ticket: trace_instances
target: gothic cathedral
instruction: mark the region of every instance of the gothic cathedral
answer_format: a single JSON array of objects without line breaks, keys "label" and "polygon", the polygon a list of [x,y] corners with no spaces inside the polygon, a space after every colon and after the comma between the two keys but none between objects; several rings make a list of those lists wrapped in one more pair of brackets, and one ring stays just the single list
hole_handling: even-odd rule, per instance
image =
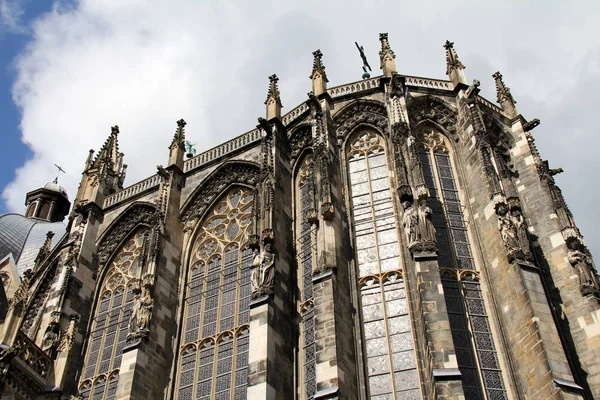
[{"label": "gothic cathedral", "polygon": [[[0,331],[0,393],[3,399],[213,399],[217,400],[394,399],[600,399],[600,284],[592,257],[553,178],[559,172],[540,157],[532,132],[540,120],[527,120],[516,110],[515,101],[500,72],[494,73],[499,107],[479,95],[479,81],[469,82],[452,42],[446,42],[447,81],[400,75],[386,34],[380,34],[382,75],[329,88],[321,51],[313,52],[312,89],[305,101],[283,116],[277,76],[270,76],[265,115],[254,129],[205,152],[185,159],[185,120],[178,121],[165,166],[158,166],[156,175],[124,188],[125,164],[118,146],[119,128],[115,125],[100,151],[89,153],[73,208],[56,183],[29,194],[26,216],[0,216],[0,273],[8,301]],[[34,250],[13,243],[29,223],[49,232]],[[30,256],[29,269],[18,260]]]}]

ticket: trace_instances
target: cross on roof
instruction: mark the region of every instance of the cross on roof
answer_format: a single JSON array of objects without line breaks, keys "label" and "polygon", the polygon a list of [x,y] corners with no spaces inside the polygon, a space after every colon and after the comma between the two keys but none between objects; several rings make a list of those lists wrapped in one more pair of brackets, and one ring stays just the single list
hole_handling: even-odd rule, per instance
[{"label": "cross on roof", "polygon": [[60,173],[63,172],[61,173],[66,173],[62,168],[62,167],[56,164],[53,165],[58,169],[56,179],[55,177],[54,183],[58,183],[58,178]]}]

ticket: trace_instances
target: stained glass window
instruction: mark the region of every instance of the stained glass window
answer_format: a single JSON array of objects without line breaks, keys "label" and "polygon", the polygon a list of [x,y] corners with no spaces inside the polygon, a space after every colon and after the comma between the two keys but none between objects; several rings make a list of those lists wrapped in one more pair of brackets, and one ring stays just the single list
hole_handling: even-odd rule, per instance
[{"label": "stained glass window", "polygon": [[98,399],[113,399],[116,393],[123,348],[125,346],[128,329],[129,318],[133,302],[133,293],[130,281],[137,277],[140,268],[138,261],[141,253],[146,232],[146,228],[142,228],[135,233],[122,247],[112,261],[102,283],[100,294],[88,341],[87,350],[80,388],[80,396],[84,399]]},{"label": "stained glass window", "polygon": [[361,309],[360,313],[363,339],[363,353],[366,359],[367,371],[367,385],[371,399],[421,399],[415,357],[414,344],[403,277],[398,238],[398,229],[389,177],[389,168],[382,138],[373,132],[363,132],[349,140],[348,159],[352,218],[359,279]]},{"label": "stained glass window", "polygon": [[313,263],[315,259],[314,254],[316,250],[315,231],[316,227],[308,221],[308,213],[314,210],[315,205],[314,188],[314,179],[312,163],[312,156],[308,155],[304,160],[299,171],[297,180],[298,182],[297,195],[299,199],[297,215],[297,249],[299,271],[298,271],[300,295],[299,312],[302,318],[300,336],[301,349],[300,353],[301,361],[301,398],[312,399],[316,391],[316,355],[313,287],[312,279]]},{"label": "stained glass window", "polygon": [[466,398],[484,399],[483,390],[489,399],[508,399],[505,388],[489,321],[472,252],[457,183],[450,155],[443,136],[429,129],[418,134],[419,155],[426,183],[430,191],[429,204],[433,211],[432,221],[436,229],[436,236],[439,252],[438,262],[442,272],[442,281],[449,317],[451,330]]},{"label": "stained glass window", "polygon": [[183,331],[179,357],[176,398],[184,400],[201,399],[228,399],[245,400],[247,387],[249,306],[251,298],[250,277],[250,267],[253,257],[252,251],[246,246],[251,218],[253,196],[251,191],[245,188],[236,187],[227,192],[208,213],[196,230],[189,262],[190,268],[185,291]]}]

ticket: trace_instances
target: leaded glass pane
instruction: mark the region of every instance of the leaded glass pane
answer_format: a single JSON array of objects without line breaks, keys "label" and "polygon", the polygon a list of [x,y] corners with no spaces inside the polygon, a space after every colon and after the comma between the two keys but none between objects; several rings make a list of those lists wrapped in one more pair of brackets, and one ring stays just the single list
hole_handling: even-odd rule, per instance
[{"label": "leaded glass pane", "polygon": [[[178,385],[176,398],[181,399],[215,399],[246,398],[248,354],[247,324],[249,320],[249,307],[251,298],[250,277],[250,268],[253,258],[253,252],[246,246],[252,209],[253,196],[250,190],[243,188],[231,188],[199,224],[193,244],[189,263],[190,269],[185,291],[183,328],[178,369]],[[212,341],[216,337],[220,338],[216,344]],[[200,345],[200,350],[194,351],[196,345]]]},{"label": "leaded glass pane", "polygon": [[[466,398],[483,399],[482,386],[490,398],[507,398],[491,331],[479,282],[475,279],[459,281],[456,277],[445,274],[442,281],[450,322],[451,330]],[[423,146],[418,156],[422,164],[426,182],[431,192],[429,202],[434,214],[432,220],[436,230],[436,236],[439,249],[439,261],[440,268],[463,270],[475,270],[475,266],[457,185],[449,153],[439,145],[434,152],[427,145],[432,142],[445,143],[440,134],[425,131],[421,136]]]},{"label": "leaded glass pane", "polygon": [[[365,282],[361,288],[361,322],[369,394],[371,399],[406,399],[405,395],[420,397],[419,385],[414,353],[414,348],[405,289],[401,276],[389,276],[383,274],[401,270],[400,249],[398,243],[398,229],[388,174],[389,170],[383,145],[383,141],[378,135],[371,133],[362,133],[351,140],[348,156],[352,219],[355,235],[356,260],[358,265],[359,278]],[[397,374],[398,384],[393,378]]]}]

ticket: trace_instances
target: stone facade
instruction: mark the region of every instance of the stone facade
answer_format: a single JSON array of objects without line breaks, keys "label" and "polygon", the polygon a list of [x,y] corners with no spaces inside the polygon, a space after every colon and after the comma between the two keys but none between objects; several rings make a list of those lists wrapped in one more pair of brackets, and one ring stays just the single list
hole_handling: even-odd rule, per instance
[{"label": "stone facade", "polygon": [[600,283],[592,257],[553,178],[561,169],[551,169],[536,149],[532,131],[540,122],[520,116],[500,73],[494,74],[500,108],[478,95],[479,81],[469,84],[452,42],[445,42],[448,81],[400,75],[387,34],[380,34],[382,76],[330,88],[321,51],[313,52],[312,90],[306,101],[282,116],[277,76],[270,76],[265,115],[251,131],[185,161],[185,120],[178,121],[165,168],[159,164],[156,174],[130,187],[123,187],[126,167],[118,147],[119,128],[115,126],[97,156],[89,155],[64,238],[20,281],[11,279],[8,314],[0,327],[0,392],[8,399],[74,398],[141,399],[543,399],[600,398]]}]

